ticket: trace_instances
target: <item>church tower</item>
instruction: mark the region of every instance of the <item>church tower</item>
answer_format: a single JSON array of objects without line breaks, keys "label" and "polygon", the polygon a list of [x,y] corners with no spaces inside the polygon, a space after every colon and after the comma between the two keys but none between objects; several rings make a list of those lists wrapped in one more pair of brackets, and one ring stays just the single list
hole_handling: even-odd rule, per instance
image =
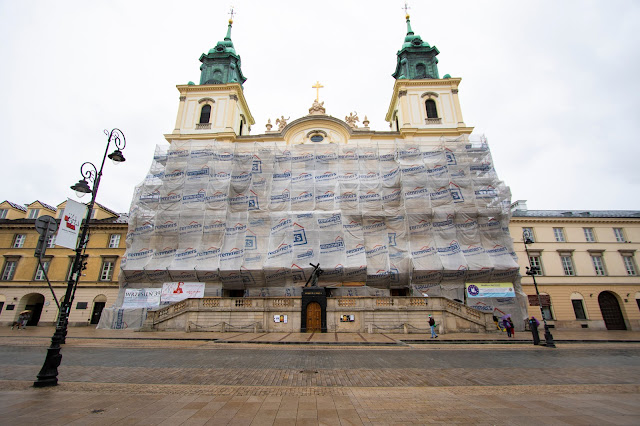
[{"label": "church tower", "polygon": [[223,40],[218,42],[215,47],[200,56],[201,67],[200,85],[189,82],[189,84],[176,86],[180,93],[179,105],[175,127],[172,133],[164,135],[167,141],[197,139],[215,139],[223,141],[234,141],[236,137],[249,134],[251,126],[255,123],[243,94],[243,85],[246,80],[241,69],[241,58],[236,52],[231,37],[231,32],[233,20],[229,19],[227,33]]},{"label": "church tower", "polygon": [[451,78],[448,73],[440,79],[437,64],[439,51],[435,46],[431,46],[414,33],[411,27],[410,16],[406,14],[407,33],[401,48],[397,53],[397,61],[396,70],[392,75],[396,80],[391,101],[385,120],[390,123],[391,129],[407,136],[416,134],[437,136],[456,137],[469,134],[473,131],[473,127],[467,127],[463,120],[458,95],[458,88],[461,78]]}]

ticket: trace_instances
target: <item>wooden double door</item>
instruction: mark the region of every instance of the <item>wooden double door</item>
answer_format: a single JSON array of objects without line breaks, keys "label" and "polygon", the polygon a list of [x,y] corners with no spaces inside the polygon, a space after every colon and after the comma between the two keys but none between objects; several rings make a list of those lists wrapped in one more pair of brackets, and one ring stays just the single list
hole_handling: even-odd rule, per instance
[{"label": "wooden double door", "polygon": [[311,302],[307,305],[306,312],[306,332],[320,332],[322,327],[322,308],[318,302]]}]

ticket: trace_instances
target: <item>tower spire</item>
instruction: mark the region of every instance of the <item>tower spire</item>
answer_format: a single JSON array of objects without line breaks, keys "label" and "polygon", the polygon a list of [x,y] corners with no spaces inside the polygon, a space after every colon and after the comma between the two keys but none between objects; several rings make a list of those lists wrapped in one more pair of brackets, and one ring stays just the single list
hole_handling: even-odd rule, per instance
[{"label": "tower spire", "polygon": [[428,43],[423,41],[420,36],[415,34],[411,28],[410,17],[408,11],[409,7],[406,2],[404,7],[407,29],[407,33],[401,48],[397,53],[397,64],[395,72],[391,75],[397,80],[404,79],[439,79],[437,65],[438,61],[436,57],[439,53],[438,49],[434,46],[430,46]]},{"label": "tower spire", "polygon": [[200,67],[201,73],[200,84],[216,84],[239,83],[241,86],[246,80],[241,71],[241,61],[240,57],[236,52],[231,37],[231,31],[235,12],[232,6],[229,13],[228,27],[226,35],[223,40],[218,42],[214,48],[210,49],[207,54],[202,54],[200,58],[202,64]]},{"label": "tower spire", "polygon": [[414,35],[414,34],[411,28],[410,21],[410,16],[407,10],[411,8],[408,6],[408,2],[405,1],[405,4],[403,8],[405,11],[405,17],[407,25],[407,35]]},{"label": "tower spire", "polygon": [[227,33],[224,39],[226,41],[231,41],[231,30],[233,22],[233,17],[235,13],[232,5],[229,13],[230,17],[230,18],[228,22],[228,28]]}]

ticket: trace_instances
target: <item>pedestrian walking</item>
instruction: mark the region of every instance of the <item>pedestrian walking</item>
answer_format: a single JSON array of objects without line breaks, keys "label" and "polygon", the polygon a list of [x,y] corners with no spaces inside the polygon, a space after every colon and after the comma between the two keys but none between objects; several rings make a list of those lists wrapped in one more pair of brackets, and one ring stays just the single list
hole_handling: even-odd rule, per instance
[{"label": "pedestrian walking", "polygon": [[429,314],[429,324],[431,332],[431,338],[437,338],[438,336],[435,332],[435,321],[431,314],[430,316]]},{"label": "pedestrian walking", "polygon": [[509,318],[504,318],[503,321],[503,327],[505,328],[508,337],[511,337],[511,329],[509,323]]},{"label": "pedestrian walking", "polygon": [[539,322],[534,316],[531,316],[531,317],[528,322],[529,322],[530,329],[532,333],[533,339],[533,343],[534,345],[538,345],[540,343],[540,339],[538,330]]},{"label": "pedestrian walking", "polygon": [[510,337],[514,338],[515,336],[515,331],[513,322],[510,317],[509,319],[508,317],[508,321],[510,332]]}]

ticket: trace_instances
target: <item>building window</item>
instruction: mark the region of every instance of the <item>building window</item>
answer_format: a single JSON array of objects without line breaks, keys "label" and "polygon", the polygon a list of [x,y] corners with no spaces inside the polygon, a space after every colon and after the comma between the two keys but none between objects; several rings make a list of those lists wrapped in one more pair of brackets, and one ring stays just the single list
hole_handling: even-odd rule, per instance
[{"label": "building window", "polygon": [[595,236],[593,230],[593,228],[583,228],[584,233],[586,241],[589,242],[595,242]]},{"label": "building window", "polygon": [[592,262],[594,267],[595,273],[598,276],[602,276],[606,275],[605,267],[604,266],[604,262],[601,254],[596,254],[598,255],[591,255]]},{"label": "building window", "polygon": [[564,275],[570,276],[574,276],[575,274],[574,266],[572,261],[572,257],[569,255],[560,255],[561,260],[564,272]]},{"label": "building window", "polygon": [[113,277],[113,273],[115,268],[115,259],[110,258],[112,259],[104,259],[102,264],[100,276],[100,281],[111,281]]},{"label": "building window", "polygon": [[30,219],[34,219],[38,218],[39,212],[41,210],[37,209],[30,209],[28,214],[28,218]]},{"label": "building window", "polygon": [[534,232],[533,234],[533,228],[529,227],[523,227],[523,239],[524,237],[526,243],[527,238],[531,244],[535,242]]},{"label": "building window", "polygon": [[121,235],[119,234],[112,234],[111,233],[108,247],[111,248],[118,248],[119,246]]},{"label": "building window", "polygon": [[427,118],[438,118],[438,117],[435,100],[431,99],[427,99],[425,103],[427,115]]},{"label": "building window", "polygon": [[541,310],[545,320],[553,320],[553,314],[551,300],[550,296],[547,294],[541,293],[540,295],[540,299],[542,303]]},{"label": "building window", "polygon": [[5,219],[7,217],[8,211],[7,209],[0,209],[0,219]]},{"label": "building window", "polygon": [[557,242],[565,242],[565,239],[564,232],[563,228],[553,228],[554,235]]},{"label": "building window", "polygon": [[637,275],[637,268],[632,254],[628,254],[624,253],[622,256],[625,267],[628,276],[629,275]]},{"label": "building window", "polygon": [[13,248],[22,248],[24,245],[26,239],[26,235],[24,234],[16,234],[14,239]]},{"label": "building window", "polygon": [[17,260],[9,260],[9,259],[5,261],[5,262],[2,274],[2,281],[9,281],[13,280],[13,279],[17,265]]},{"label": "building window", "polygon": [[50,260],[43,260],[40,266],[40,262],[38,265],[35,275],[34,280],[39,281],[44,281],[46,278],[44,273],[49,271],[48,270],[50,264]]},{"label": "building window", "polygon": [[54,234],[48,237],[46,244],[46,248],[54,248],[55,246],[56,235]]},{"label": "building window", "polygon": [[211,105],[204,105],[201,110],[201,113],[199,121],[200,124],[206,124],[210,122],[211,109]]},{"label": "building window", "polygon": [[623,229],[621,228],[613,228],[614,233],[616,241],[617,242],[625,242],[626,240],[624,236]]},{"label": "building window", "polygon": [[530,264],[532,270],[535,271],[535,275],[539,276],[543,275],[543,271],[542,267],[541,258],[539,254],[533,254],[529,256],[529,260]]},{"label": "building window", "polygon": [[587,319],[583,301],[582,299],[572,298],[571,302],[572,302],[573,307],[576,320],[585,320]]}]

